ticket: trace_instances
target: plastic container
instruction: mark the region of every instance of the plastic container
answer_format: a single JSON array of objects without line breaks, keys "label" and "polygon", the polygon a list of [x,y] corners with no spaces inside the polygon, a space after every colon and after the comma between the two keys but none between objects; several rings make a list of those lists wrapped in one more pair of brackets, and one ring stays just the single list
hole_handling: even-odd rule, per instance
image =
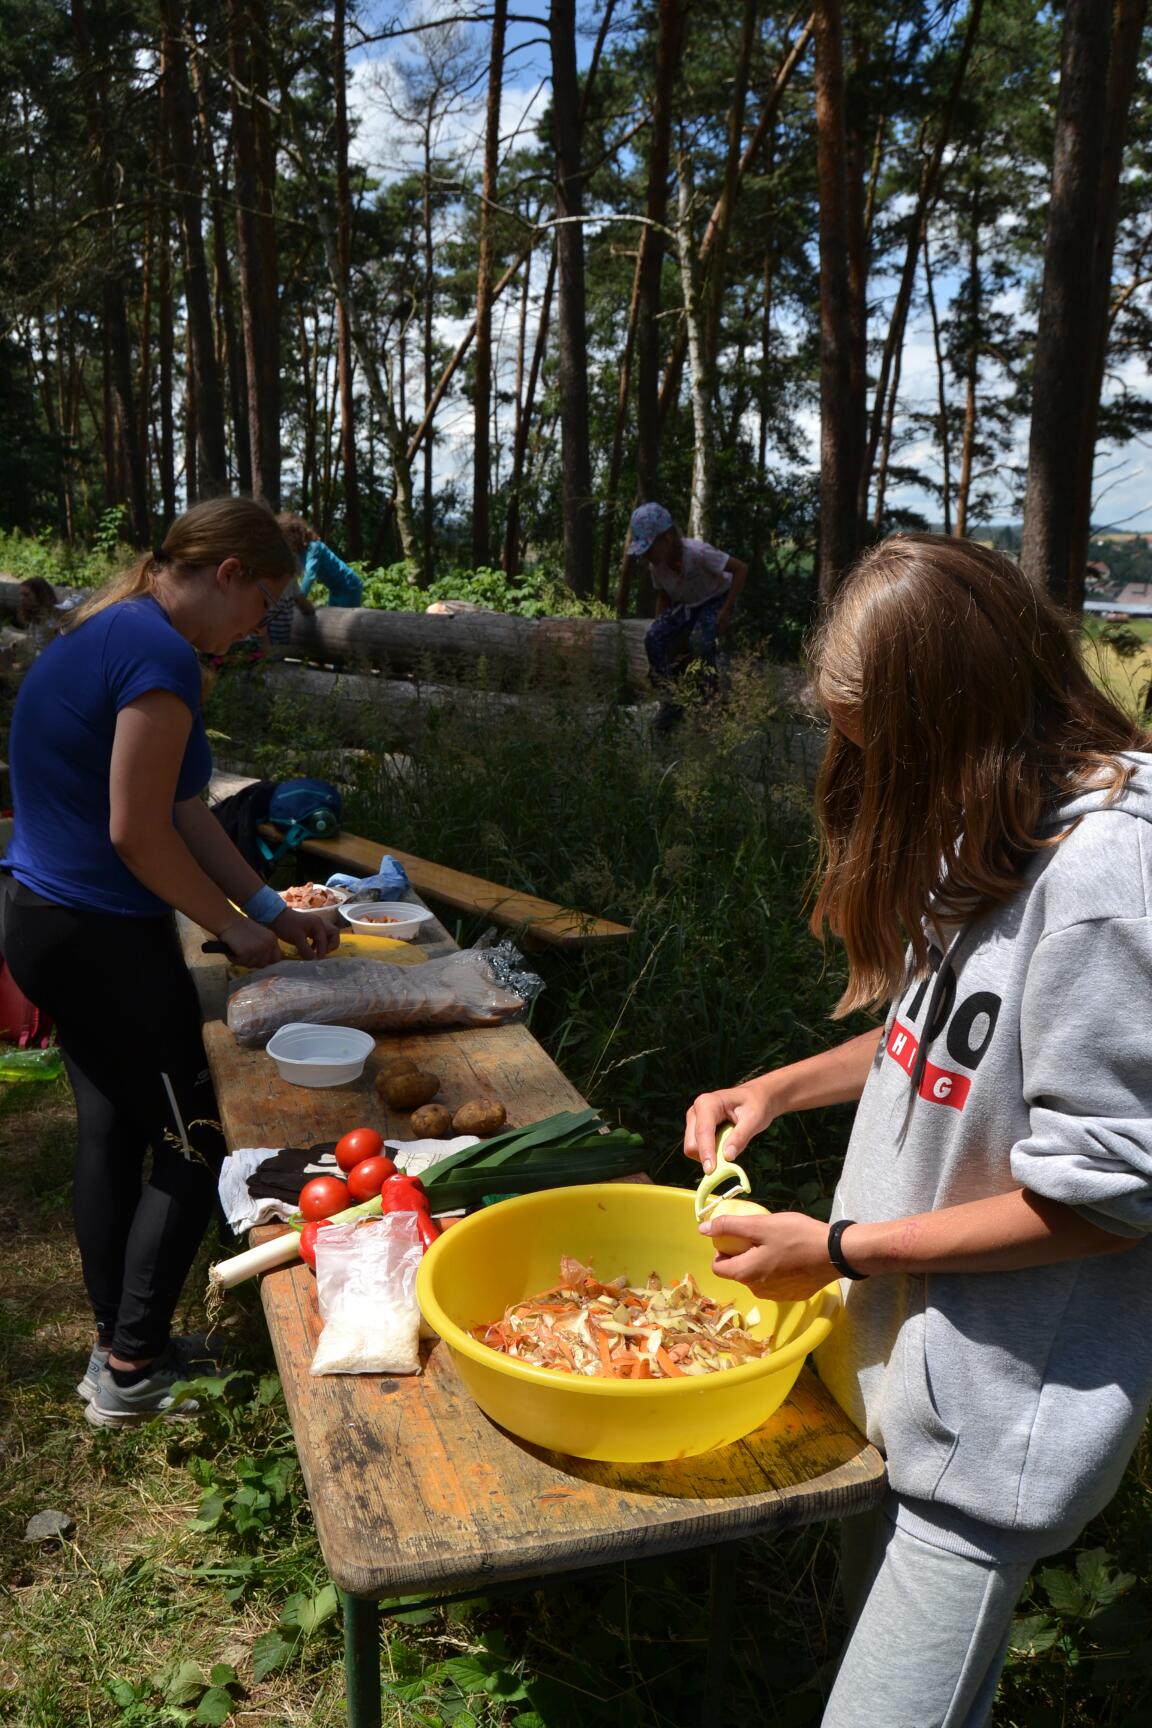
[{"label": "plastic container", "polygon": [[434,914],[425,907],[404,902],[356,901],[347,903],[339,908],[339,915],[357,934],[383,936],[394,939],[409,940],[418,934],[422,926],[432,919]]},{"label": "plastic container", "polygon": [[56,1080],[63,1071],[62,1055],[57,1047],[28,1049],[9,1048],[0,1048],[0,1081]]},{"label": "plastic container", "polygon": [[354,1028],[337,1025],[317,1025],[296,1022],[284,1024],[270,1039],[266,1047],[267,1054],[275,1061],[281,1078],[292,1084],[314,1087],[332,1087],[346,1084],[359,1078],[376,1041],[370,1034]]},{"label": "plastic container", "polygon": [[[501,1426],[536,1445],[584,1458],[621,1462],[655,1462],[692,1456],[738,1440],[763,1424],[786,1398],[808,1354],[826,1337],[842,1311],[838,1284],[832,1283],[806,1301],[772,1302],[712,1273],[713,1247],[697,1230],[691,1192],[646,1184],[606,1183],[526,1195],[482,1210],[456,1224],[428,1249],[418,1273],[417,1294],[424,1317],[450,1348],[460,1377],[482,1410]],[[565,1375],[507,1358],[471,1337],[471,1327],[500,1318],[509,1304],[556,1284],[562,1254],[574,1255],[606,1279],[623,1274],[639,1284],[652,1269],[671,1282],[691,1272],[704,1292],[761,1315],[751,1332],[777,1340],[773,1354],[740,1367],[704,1376],[634,1382]]]},{"label": "plastic container", "polygon": [[[321,884],[324,893],[333,896],[330,903],[322,907],[307,908],[303,907],[295,907],[290,909],[305,911],[322,918],[324,922],[335,927],[339,925],[341,907],[348,899],[348,891],[325,887]],[[285,891],[279,891],[282,899]]]}]

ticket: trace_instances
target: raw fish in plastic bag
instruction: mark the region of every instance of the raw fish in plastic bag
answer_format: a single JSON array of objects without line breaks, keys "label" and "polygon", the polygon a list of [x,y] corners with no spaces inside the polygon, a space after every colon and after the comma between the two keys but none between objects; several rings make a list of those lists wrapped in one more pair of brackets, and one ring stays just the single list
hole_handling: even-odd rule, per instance
[{"label": "raw fish in plastic bag", "polygon": [[227,1024],[239,1044],[261,1048],[280,1027],[291,1022],[344,1025],[372,1032],[441,1025],[497,1026],[516,1018],[543,986],[538,976],[522,970],[522,958],[511,942],[504,941],[493,947],[464,949],[418,966],[407,967],[374,960],[329,959],[300,964],[286,961],[248,974],[235,985],[228,999]]},{"label": "raw fish in plastic bag", "polygon": [[323,1328],[311,1365],[310,1374],[407,1374],[420,1372],[419,1343],[420,1316],[415,1293],[416,1276],[423,1252],[414,1212],[396,1212],[354,1223],[333,1225],[317,1233],[316,1241],[316,1283]]}]

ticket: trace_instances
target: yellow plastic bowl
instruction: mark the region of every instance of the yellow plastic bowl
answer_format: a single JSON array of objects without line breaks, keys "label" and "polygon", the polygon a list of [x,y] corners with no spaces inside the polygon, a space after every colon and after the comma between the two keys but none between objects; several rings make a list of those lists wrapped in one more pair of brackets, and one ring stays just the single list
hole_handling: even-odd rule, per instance
[{"label": "yellow plastic bowl", "polygon": [[[691,1192],[661,1186],[611,1183],[553,1190],[502,1201],[457,1223],[434,1243],[421,1263],[416,1290],[423,1315],[451,1350],[458,1372],[481,1409],[506,1430],[539,1446],[587,1459],[626,1462],[664,1461],[692,1456],[735,1441],[761,1426],[786,1398],[806,1357],[827,1335],[842,1309],[835,1282],[805,1301],[776,1302],[753,1297],[744,1287],[711,1273],[712,1247],[697,1231]],[[470,1328],[502,1318],[507,1305],[556,1285],[562,1254],[574,1255],[607,1279],[623,1274],[640,1284],[652,1270],[672,1283],[691,1271],[705,1293],[761,1314],[752,1334],[776,1337],[776,1349],[765,1359],[707,1376],[633,1383],[559,1374],[508,1358],[472,1338]]]}]

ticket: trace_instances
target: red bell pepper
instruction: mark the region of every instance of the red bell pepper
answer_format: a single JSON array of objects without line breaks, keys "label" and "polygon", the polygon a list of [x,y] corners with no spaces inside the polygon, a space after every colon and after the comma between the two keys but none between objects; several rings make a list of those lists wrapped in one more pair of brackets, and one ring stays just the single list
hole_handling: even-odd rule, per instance
[{"label": "red bell pepper", "polygon": [[416,1178],[398,1174],[384,1181],[380,1194],[382,1212],[405,1211],[428,1212],[429,1202],[421,1182]]}]

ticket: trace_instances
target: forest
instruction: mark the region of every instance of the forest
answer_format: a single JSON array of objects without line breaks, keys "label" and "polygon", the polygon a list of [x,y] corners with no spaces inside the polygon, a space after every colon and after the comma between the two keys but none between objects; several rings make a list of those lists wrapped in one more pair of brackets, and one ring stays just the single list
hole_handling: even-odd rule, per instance
[{"label": "forest", "polygon": [[99,536],[145,546],[186,502],[231,488],[302,510],[353,561],[395,566],[420,588],[448,566],[554,571],[578,604],[628,614],[646,601],[622,552],[633,503],[659,497],[686,529],[749,558],[763,617],[805,609],[865,542],[904,524],[962,535],[1023,517],[1023,563],[1073,606],[1081,599],[1089,529],[1113,524],[1108,495],[1152,420],[1143,380],[1152,333],[1145,1],[820,0],[813,10],[762,0],[592,4],[403,6],[288,0],[0,0],[0,528],[81,543]]}]

